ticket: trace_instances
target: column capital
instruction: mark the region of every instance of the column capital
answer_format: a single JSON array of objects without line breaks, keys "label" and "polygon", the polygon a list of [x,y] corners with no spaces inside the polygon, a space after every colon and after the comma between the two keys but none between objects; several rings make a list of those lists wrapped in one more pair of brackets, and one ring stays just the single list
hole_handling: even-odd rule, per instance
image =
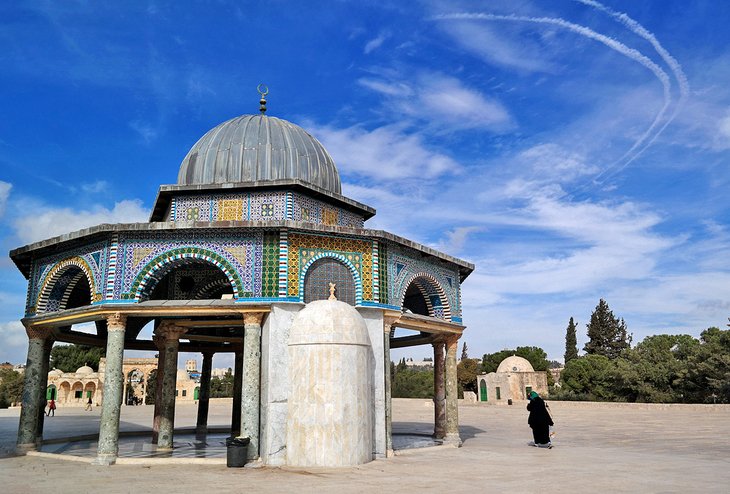
[{"label": "column capital", "polygon": [[396,315],[390,315],[386,314],[383,318],[383,333],[390,334],[392,327],[400,318],[400,314]]},{"label": "column capital", "polygon": [[164,339],[164,341],[173,340],[178,340],[181,336],[187,332],[187,328],[177,326],[171,321],[163,321],[155,331],[155,334]]},{"label": "column capital", "polygon": [[29,339],[40,339],[45,340],[51,338],[52,334],[51,332],[51,328],[46,326],[35,326],[33,327],[26,327],[26,332]]},{"label": "column capital", "polygon": [[461,334],[447,334],[449,335],[444,335],[442,338],[443,342],[446,344],[447,348],[456,346],[461,336]]},{"label": "column capital", "polygon": [[261,325],[265,312],[244,312],[243,315],[244,325]]},{"label": "column capital", "polygon": [[111,332],[112,331],[124,331],[126,327],[127,316],[119,312],[116,312],[111,314],[106,317],[107,323],[107,330]]}]

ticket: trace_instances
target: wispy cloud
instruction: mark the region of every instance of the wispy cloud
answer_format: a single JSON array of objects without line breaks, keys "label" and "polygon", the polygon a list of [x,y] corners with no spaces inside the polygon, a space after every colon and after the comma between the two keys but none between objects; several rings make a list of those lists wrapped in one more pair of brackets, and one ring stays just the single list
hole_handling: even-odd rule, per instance
[{"label": "wispy cloud", "polygon": [[379,48],[391,35],[387,32],[381,32],[378,36],[368,41],[365,45],[363,51],[366,55]]},{"label": "wispy cloud", "polygon": [[401,78],[368,77],[357,80],[359,84],[386,97],[386,111],[392,114],[394,109],[400,113],[425,122],[436,130],[447,131],[476,128],[502,132],[513,128],[515,124],[513,119],[506,107],[496,99],[487,97],[477,90],[464,85],[459,79],[434,72],[422,72],[417,77]]},{"label": "wispy cloud", "polygon": [[158,131],[150,123],[140,120],[135,120],[130,122],[129,121],[129,126],[139,135],[146,144],[150,143],[156,139],[158,135]]},{"label": "wispy cloud", "polygon": [[19,363],[18,356],[23,354],[22,350],[26,347],[28,339],[23,325],[18,321],[9,321],[7,322],[0,322],[0,339],[3,343],[0,347],[0,362],[4,362],[8,361],[12,363]]},{"label": "wispy cloud", "polygon": [[81,190],[86,193],[91,194],[96,194],[101,193],[107,191],[109,187],[109,183],[104,180],[99,180],[89,183],[85,183],[81,185]]},{"label": "wispy cloud", "polygon": [[0,181],[0,217],[2,217],[5,211],[6,204],[12,187],[12,184],[6,182]]}]

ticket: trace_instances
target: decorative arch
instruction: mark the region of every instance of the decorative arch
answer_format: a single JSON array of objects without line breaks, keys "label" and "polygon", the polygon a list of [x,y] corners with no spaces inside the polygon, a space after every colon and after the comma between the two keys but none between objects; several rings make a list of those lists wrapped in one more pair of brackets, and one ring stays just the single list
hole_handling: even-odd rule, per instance
[{"label": "decorative arch", "polygon": [[145,291],[151,288],[150,281],[156,278],[161,270],[164,275],[166,270],[170,269],[172,264],[188,259],[202,261],[214,265],[222,271],[232,286],[234,298],[239,298],[244,291],[243,284],[232,264],[221,255],[210,250],[196,247],[186,247],[169,250],[163,253],[153,259],[144,266],[135,279],[130,290],[133,300],[139,302],[143,296],[150,295]]},{"label": "decorative arch", "polygon": [[444,289],[434,276],[425,272],[421,272],[411,276],[407,283],[404,283],[404,288],[400,296],[400,307],[404,306],[406,293],[411,285],[415,283],[416,286],[423,295],[430,315],[431,317],[435,317],[451,321],[451,309]]},{"label": "decorative arch", "polygon": [[74,267],[81,271],[73,277],[60,295],[58,309],[59,311],[64,309],[70,295],[82,276],[85,276],[90,290],[90,300],[94,302],[99,300],[95,283],[91,268],[85,259],[75,256],[58,262],[48,273],[41,284],[41,288],[38,292],[38,297],[35,305],[37,313],[44,312],[47,310],[49,300],[57,283],[66,272]]},{"label": "decorative arch", "polygon": [[304,302],[304,284],[307,272],[316,261],[327,258],[330,258],[340,262],[346,266],[352,275],[355,286],[355,305],[362,305],[362,299],[363,290],[362,285],[362,280],[359,272],[352,262],[347,259],[344,255],[332,252],[323,252],[315,256],[307,262],[301,271],[299,282],[299,295],[300,301]]}]

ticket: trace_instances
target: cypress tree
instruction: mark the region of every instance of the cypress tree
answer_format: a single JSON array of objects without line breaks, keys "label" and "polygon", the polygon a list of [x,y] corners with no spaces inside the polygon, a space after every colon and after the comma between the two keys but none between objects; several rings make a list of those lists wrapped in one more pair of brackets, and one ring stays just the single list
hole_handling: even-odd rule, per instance
[{"label": "cypress tree", "polygon": [[577,340],[577,329],[573,317],[571,317],[566,331],[564,361],[566,365],[569,361],[578,357]]},{"label": "cypress tree", "polygon": [[614,359],[618,357],[624,349],[630,348],[631,337],[628,333],[625,321],[614,316],[608,305],[604,299],[600,299],[599,303],[591,315],[590,323],[587,324],[587,333],[589,340],[584,347],[584,351],[588,354],[604,355],[610,359]]}]

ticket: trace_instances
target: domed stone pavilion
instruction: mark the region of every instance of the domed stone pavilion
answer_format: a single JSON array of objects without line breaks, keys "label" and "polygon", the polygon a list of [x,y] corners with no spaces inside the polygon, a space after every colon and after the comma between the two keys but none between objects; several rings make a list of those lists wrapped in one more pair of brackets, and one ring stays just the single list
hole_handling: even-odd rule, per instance
[{"label": "domed stone pavilion", "polygon": [[532,390],[544,396],[548,391],[547,382],[547,373],[543,371],[535,371],[531,363],[523,357],[513,355],[504,359],[499,365],[496,371],[486,374],[477,375],[477,384],[479,391],[478,401],[490,402],[499,404],[508,403],[512,400],[525,400]]},{"label": "domed stone pavilion", "polygon": [[[359,437],[369,437],[365,461],[391,454],[390,348],[432,345],[434,358],[434,436],[459,445],[456,366],[457,341],[463,333],[460,285],[475,267],[471,264],[385,231],[366,229],[364,224],[376,210],[342,195],[338,168],[321,143],[302,128],[284,120],[266,116],[263,96],[261,114],[237,117],[212,128],[190,149],[180,166],[176,185],[161,185],[148,223],[104,224],[37,242],[11,251],[10,256],[28,281],[26,313],[22,321],[30,338],[18,439],[19,451],[36,450],[42,439],[42,407],[45,402],[50,349],[55,341],[106,347],[105,378],[96,464],[113,464],[117,459],[120,408],[122,404],[124,350],[142,350],[159,352],[153,440],[159,450],[173,449],[175,389],[179,351],[201,353],[203,359],[196,431],[206,433],[212,355],[223,352],[235,355],[235,393],[231,415],[231,434],[250,437],[248,457],[267,465],[287,465],[287,439],[301,436],[290,416],[291,399],[301,411],[314,396],[328,396],[337,410],[344,403],[363,400],[368,420]],[[330,334],[319,334],[332,349],[311,348],[319,357],[300,361],[301,345],[318,337],[304,333],[315,326],[291,327],[307,304],[332,297],[352,307],[341,327],[320,321]],[[342,370],[343,381],[300,382],[302,370],[324,373],[322,356],[337,354],[335,376]],[[357,338],[357,352],[338,352],[347,337]],[[320,464],[300,449],[294,464]],[[147,324],[154,324],[153,339],[139,337]],[[77,325],[93,322],[94,333],[78,331]],[[341,452],[362,462],[361,449]],[[345,421],[318,424],[336,431]],[[352,441],[342,440],[340,448],[352,448]],[[315,392],[305,386],[327,387]],[[359,390],[355,397],[347,387]]]}]

